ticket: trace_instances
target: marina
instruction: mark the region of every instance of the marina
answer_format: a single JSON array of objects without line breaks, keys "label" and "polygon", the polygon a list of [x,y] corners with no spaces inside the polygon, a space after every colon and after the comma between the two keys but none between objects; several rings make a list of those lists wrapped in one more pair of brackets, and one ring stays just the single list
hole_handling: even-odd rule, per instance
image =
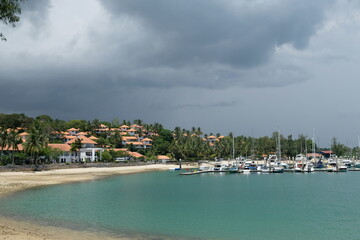
[{"label": "marina", "polygon": [[268,174],[271,173],[301,173],[324,172],[334,173],[353,172],[360,171],[359,164],[359,160],[341,159],[335,157],[327,158],[308,158],[301,154],[299,154],[292,160],[284,160],[280,161],[277,155],[269,155],[269,157],[260,161],[247,159],[241,160],[215,161],[216,162],[207,161],[199,162],[199,167],[195,169],[186,169],[179,174],[182,175],[194,175],[210,173],[233,173],[246,174],[255,173],[259,174],[264,173]]},{"label": "marina", "polygon": [[[225,170],[219,171],[209,170],[201,171],[197,170],[193,170],[191,171],[181,172],[180,175],[194,175],[210,173],[234,173],[233,171]],[[295,173],[297,172],[293,169],[287,169],[283,171],[285,172],[283,173]],[[314,172],[328,172],[327,169],[315,169]],[[360,171],[360,169],[358,168],[354,169],[348,169],[347,171],[353,172],[357,172]],[[262,171],[260,170],[255,170],[254,173],[262,173]],[[244,173],[244,172],[240,170],[235,173]]]}]

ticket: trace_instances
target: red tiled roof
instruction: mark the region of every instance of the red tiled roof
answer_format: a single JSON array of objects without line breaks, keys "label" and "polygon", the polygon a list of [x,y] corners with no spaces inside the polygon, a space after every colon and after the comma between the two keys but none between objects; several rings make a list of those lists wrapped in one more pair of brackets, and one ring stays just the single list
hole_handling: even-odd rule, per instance
[{"label": "red tiled roof", "polygon": [[80,132],[75,135],[77,136],[84,135],[84,136],[88,134],[84,132]]},{"label": "red tiled roof", "polygon": [[[0,150],[5,150],[13,151],[14,150],[11,146],[9,147],[8,145],[6,146],[2,149],[0,146]],[[18,144],[17,147],[18,147],[18,151],[23,151],[24,149],[23,145],[22,144]]]},{"label": "red tiled roof", "polygon": [[142,142],[145,141],[153,141],[153,140],[149,138],[145,138],[141,140]]},{"label": "red tiled roof", "polygon": [[131,136],[125,136],[121,138],[125,141],[130,140],[137,140],[137,137]]},{"label": "red tiled roof", "polygon": [[144,157],[145,156],[137,152],[132,152],[128,151],[127,153],[132,156],[136,158]]},{"label": "red tiled roof", "polygon": [[322,153],[326,154],[330,154],[334,152],[332,151],[322,151]]},{"label": "red tiled roof", "polygon": [[121,151],[127,151],[127,149],[125,148],[113,148],[115,149],[110,149],[108,150]]},{"label": "red tiled roof", "polygon": [[75,142],[76,139],[80,139],[82,144],[97,144],[96,142],[86,137],[80,136],[82,137],[75,138],[67,142],[67,144],[71,144],[71,143]]},{"label": "red tiled roof", "polygon": [[58,149],[64,151],[70,151],[71,147],[69,144],[48,144],[48,147],[55,149]]}]

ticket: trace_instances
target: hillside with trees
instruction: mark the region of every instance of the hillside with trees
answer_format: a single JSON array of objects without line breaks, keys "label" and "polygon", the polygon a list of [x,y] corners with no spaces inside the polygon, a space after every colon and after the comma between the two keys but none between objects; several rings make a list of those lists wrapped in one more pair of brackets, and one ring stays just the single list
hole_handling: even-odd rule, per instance
[{"label": "hillside with trees", "polygon": [[[61,153],[58,149],[48,147],[53,144],[64,144],[70,137],[63,136],[71,129],[76,129],[88,137],[91,136],[97,147],[105,149],[100,160],[110,162],[122,157],[130,157],[129,153],[133,153],[134,159],[141,161],[156,161],[159,155],[165,155],[174,160],[192,161],[222,159],[230,159],[234,156],[255,159],[262,159],[268,155],[276,153],[277,146],[278,132],[274,132],[271,136],[265,136],[257,138],[246,136],[235,136],[231,133],[224,136],[220,134],[204,133],[199,126],[188,129],[177,127],[172,130],[166,129],[159,123],[148,124],[139,119],[131,121],[115,119],[111,121],[104,121],[97,119],[91,121],[74,119],[69,121],[54,119],[47,115],[40,115],[34,118],[21,114],[6,114],[0,113],[0,139],[1,159],[0,164],[25,164],[51,162],[56,162]],[[296,140],[292,135],[286,136],[280,135],[281,149],[284,158],[292,159],[297,154],[307,151],[312,153],[313,145],[312,139],[300,133]],[[332,143],[332,149],[337,156],[359,156],[359,148],[350,148],[338,142],[334,136]],[[81,138],[73,140],[70,146],[71,152],[79,151],[82,145]],[[326,149],[321,149],[315,145],[317,151]]]}]

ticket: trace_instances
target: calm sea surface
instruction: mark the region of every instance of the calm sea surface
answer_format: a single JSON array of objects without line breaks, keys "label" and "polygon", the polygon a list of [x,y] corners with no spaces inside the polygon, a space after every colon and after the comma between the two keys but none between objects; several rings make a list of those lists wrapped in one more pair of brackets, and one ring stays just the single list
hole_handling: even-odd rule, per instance
[{"label": "calm sea surface", "polygon": [[67,227],[79,230],[105,232],[115,236],[130,236],[152,239],[218,239],[225,240],[240,239],[245,240],[318,239],[360,239],[360,172],[294,174],[296,173],[272,174],[206,174],[190,176],[180,176],[175,170],[166,172],[154,172],[119,176],[83,183],[45,187],[24,191],[0,200],[0,214],[37,222],[46,225]]}]

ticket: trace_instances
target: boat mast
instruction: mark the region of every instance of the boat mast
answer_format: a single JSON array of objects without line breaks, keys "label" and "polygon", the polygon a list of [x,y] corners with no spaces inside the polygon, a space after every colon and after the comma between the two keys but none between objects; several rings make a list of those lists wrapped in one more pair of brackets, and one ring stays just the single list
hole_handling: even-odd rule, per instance
[{"label": "boat mast", "polygon": [[306,135],[304,139],[305,143],[305,154],[306,162],[308,160],[307,157],[308,152],[307,149],[307,139]]},{"label": "boat mast", "polygon": [[329,159],[331,159],[332,153],[332,140],[330,137],[330,150]]},{"label": "boat mast", "polygon": [[359,131],[357,135],[358,139],[358,160],[360,157],[359,158],[360,153],[360,140]]},{"label": "boat mast", "polygon": [[278,131],[278,150],[279,160],[277,161],[281,162],[281,148],[280,133],[280,128]]},{"label": "boat mast", "polygon": [[313,158],[315,164],[315,128],[313,128],[313,136],[312,140],[313,150]]},{"label": "boat mast", "polygon": [[233,135],[232,151],[233,149],[232,153],[233,157],[233,160],[235,160],[235,144],[234,146],[235,139],[234,141],[235,137]]}]

